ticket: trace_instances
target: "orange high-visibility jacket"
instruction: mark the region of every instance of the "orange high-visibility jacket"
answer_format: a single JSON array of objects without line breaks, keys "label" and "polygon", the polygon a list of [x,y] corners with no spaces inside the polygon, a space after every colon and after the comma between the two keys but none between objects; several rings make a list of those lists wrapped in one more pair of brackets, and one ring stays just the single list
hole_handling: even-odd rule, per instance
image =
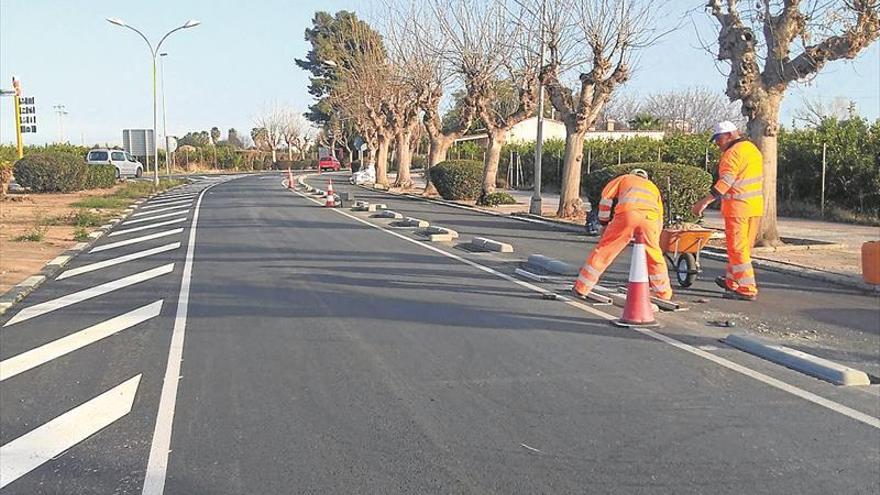
[{"label": "orange high-visibility jacket", "polygon": [[722,154],[719,164],[719,178],[713,188],[713,192],[716,196],[721,198],[721,212],[724,217],[749,217],[762,216],[764,212],[763,189],[763,166],[762,155],[756,146],[748,140],[742,139],[735,142]]},{"label": "orange high-visibility jacket", "polygon": [[654,183],[637,175],[627,174],[618,177],[609,182],[602,191],[599,207],[598,219],[603,225],[611,220],[611,212],[614,201],[617,200],[617,205],[614,209],[614,214],[630,211],[644,211],[648,213],[648,218],[658,220],[663,218],[663,206],[660,191]]}]

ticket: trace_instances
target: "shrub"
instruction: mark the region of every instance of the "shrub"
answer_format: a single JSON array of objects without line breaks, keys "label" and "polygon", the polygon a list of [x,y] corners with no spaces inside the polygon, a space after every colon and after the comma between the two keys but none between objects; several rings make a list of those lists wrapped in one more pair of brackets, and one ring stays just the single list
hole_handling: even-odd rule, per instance
[{"label": "shrub", "polygon": [[76,154],[61,152],[45,152],[28,154],[14,164],[14,174],[18,183],[24,187],[28,187],[35,192],[68,192],[82,190],[85,186],[87,181],[88,169],[82,157]]},{"label": "shrub", "polygon": [[424,169],[427,164],[427,158],[423,155],[412,154],[411,169]]},{"label": "shrub", "polygon": [[86,229],[82,227],[75,228],[74,236],[74,240],[80,242],[89,241],[89,233]]},{"label": "shrub", "polygon": [[481,194],[483,165],[481,161],[467,160],[453,160],[440,163],[430,169],[430,177],[438,192],[445,200],[474,200]]},{"label": "shrub", "polygon": [[287,170],[289,167],[293,170],[303,170],[309,168],[317,168],[318,161],[314,159],[306,159],[302,160],[296,160],[292,161],[284,160],[280,160],[275,162],[273,168],[276,170]]},{"label": "shrub", "polygon": [[116,179],[116,168],[112,165],[106,164],[104,165],[89,165],[87,171],[85,189],[103,188],[108,188],[114,186]]},{"label": "shrub", "polygon": [[486,196],[484,203],[487,206],[492,206],[505,205],[516,204],[516,200],[509,193],[503,192],[495,192]]},{"label": "shrub", "polygon": [[626,173],[635,168],[641,168],[647,171],[650,179],[655,183],[660,190],[663,199],[667,223],[676,216],[680,216],[684,222],[692,222],[698,219],[691,214],[691,206],[708,193],[713,183],[713,176],[701,169],[693,166],[670,163],[630,163],[608,166],[593,172],[588,176],[585,185],[588,197],[594,205],[598,204],[602,189],[613,178]]}]

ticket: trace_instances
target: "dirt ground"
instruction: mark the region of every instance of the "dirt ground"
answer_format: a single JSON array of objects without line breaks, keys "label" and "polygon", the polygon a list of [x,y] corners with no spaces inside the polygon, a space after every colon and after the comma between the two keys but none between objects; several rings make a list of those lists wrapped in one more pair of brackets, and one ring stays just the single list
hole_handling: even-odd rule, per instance
[{"label": "dirt ground", "polygon": [[[71,225],[48,225],[58,223],[64,223],[63,219],[72,215],[75,211],[71,204],[86,197],[107,195],[116,189],[100,189],[61,194],[38,194],[10,195],[0,201],[0,294],[6,292],[9,288],[41,270],[45,264],[75,244],[74,235],[75,227]],[[38,242],[26,241],[16,241],[15,239],[32,231],[40,225],[46,229],[44,239]]]}]

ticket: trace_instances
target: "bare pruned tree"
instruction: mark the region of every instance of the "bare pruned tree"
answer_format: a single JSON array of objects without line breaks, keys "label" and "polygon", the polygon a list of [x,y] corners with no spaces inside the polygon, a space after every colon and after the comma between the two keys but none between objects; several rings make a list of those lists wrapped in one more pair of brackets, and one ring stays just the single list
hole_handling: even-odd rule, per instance
[{"label": "bare pruned tree", "polygon": [[308,135],[311,128],[303,115],[291,108],[286,108],[281,111],[282,125],[281,132],[282,138],[286,146],[288,154],[288,160],[293,160],[293,151],[296,150],[301,160],[302,159],[308,140]]},{"label": "bare pruned tree", "polygon": [[[630,78],[633,58],[637,51],[655,42],[659,36],[655,26],[661,14],[658,3],[652,0],[520,0],[541,19],[540,25],[546,44],[548,57],[541,73],[541,78],[549,93],[552,104],[566,127],[566,141],[560,201],[557,213],[560,217],[570,217],[578,214],[582,206],[580,197],[581,173],[585,134],[596,121],[615,90]],[[570,88],[566,76],[576,76],[576,83]]]},{"label": "bare pruned tree", "polygon": [[[477,113],[486,126],[487,141],[484,165],[482,190],[478,203],[484,203],[488,195],[495,191],[497,173],[501,150],[510,127],[532,116],[537,102],[538,74],[538,36],[534,30],[528,29],[530,12],[518,3],[504,0],[432,0],[431,7],[447,43],[444,58],[456,75],[460,78]],[[503,98],[505,91],[513,98]]]},{"label": "bare pruned tree", "polygon": [[827,100],[820,97],[810,98],[802,98],[802,106],[795,111],[793,116],[794,120],[811,127],[817,127],[826,119],[846,120],[857,115],[856,106],[854,101],[844,97],[837,97]]},{"label": "bare pruned tree", "polygon": [[273,162],[277,161],[277,157],[276,152],[283,139],[284,119],[284,113],[278,106],[274,104],[265,108],[255,120],[255,125],[263,131],[260,139],[271,152]]},{"label": "bare pruned tree", "polygon": [[742,114],[748,119],[747,126],[749,136],[762,152],[764,164],[764,195],[765,211],[757,242],[762,245],[780,244],[777,226],[776,180],[777,176],[777,140],[780,106],[790,84],[815,77],[829,61],[852,59],[880,36],[880,0],[755,0],[747,3],[734,0],[709,0],[707,6],[709,13],[717,22],[718,32],[716,52],[719,60],[730,64],[726,92],[729,99],[742,101]]}]

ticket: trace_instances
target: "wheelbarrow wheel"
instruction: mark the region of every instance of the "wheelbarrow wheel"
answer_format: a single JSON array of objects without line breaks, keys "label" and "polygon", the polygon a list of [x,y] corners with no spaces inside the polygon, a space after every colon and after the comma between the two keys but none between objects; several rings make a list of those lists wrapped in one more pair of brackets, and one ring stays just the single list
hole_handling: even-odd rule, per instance
[{"label": "wheelbarrow wheel", "polygon": [[675,263],[676,275],[678,282],[680,286],[686,288],[691,286],[697,277],[698,270],[695,256],[690,253],[681,253]]}]

